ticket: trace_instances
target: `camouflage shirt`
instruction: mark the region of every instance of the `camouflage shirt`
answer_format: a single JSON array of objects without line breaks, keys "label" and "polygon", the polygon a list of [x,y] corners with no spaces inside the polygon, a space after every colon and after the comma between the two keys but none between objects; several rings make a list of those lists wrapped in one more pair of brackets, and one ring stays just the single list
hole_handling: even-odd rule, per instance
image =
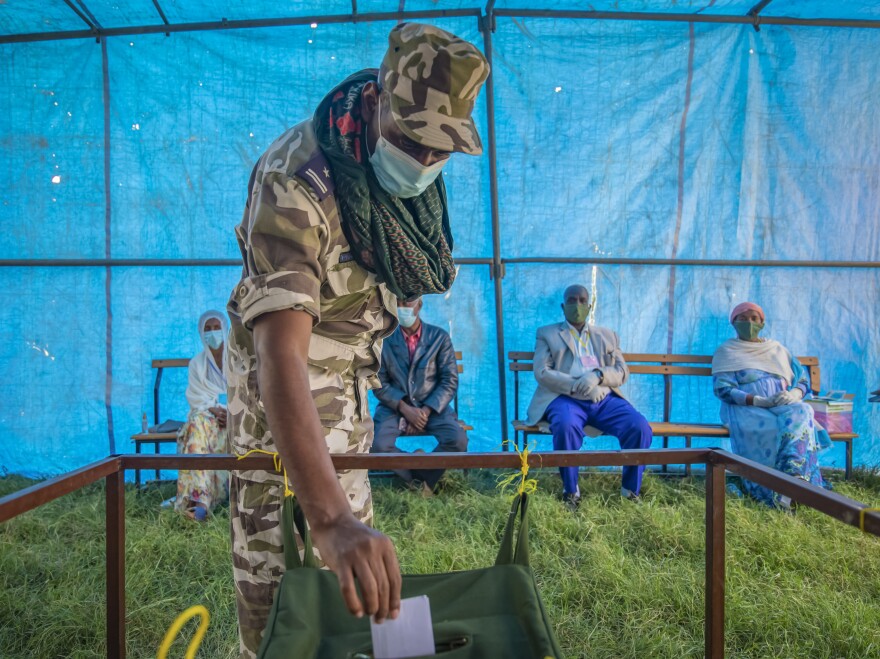
[{"label": "camouflage shirt", "polygon": [[262,155],[250,178],[249,195],[241,224],[235,229],[243,260],[243,271],[228,304],[231,327],[227,356],[231,444],[236,455],[254,448],[275,451],[260,396],[252,329],[253,320],[262,314],[285,309],[304,310],[315,318],[307,357],[310,383],[324,431],[353,429],[353,417],[368,418],[366,390],[378,385],[375,375],[379,366],[382,339],[396,328],[396,299],[374,275],[355,263],[341,227],[330,168],[318,146],[310,119],[288,130]]}]

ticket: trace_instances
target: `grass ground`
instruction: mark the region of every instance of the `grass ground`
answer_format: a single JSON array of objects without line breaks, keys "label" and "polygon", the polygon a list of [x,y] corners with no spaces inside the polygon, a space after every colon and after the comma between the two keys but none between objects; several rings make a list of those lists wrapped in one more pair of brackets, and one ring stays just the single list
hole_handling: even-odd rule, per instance
[{"label": "grass ground", "polygon": [[[702,479],[646,478],[643,504],[631,504],[616,496],[620,478],[608,473],[582,477],[583,504],[573,515],[557,502],[558,478],[541,473],[539,491],[532,502],[532,561],[544,602],[567,657],[702,657],[703,640],[704,490]],[[738,500],[729,500],[727,510],[727,655],[731,657],[880,657],[880,541],[814,511],[803,508],[793,517]],[[104,540],[102,487],[91,487],[0,525],[0,658],[104,657]],[[176,615],[192,604],[204,603],[213,621],[198,657],[232,658],[237,647],[226,510],[201,526],[158,506],[170,493],[168,486],[127,496],[127,636],[129,657],[154,657],[163,634]],[[509,501],[495,490],[493,472],[451,473],[447,489],[431,500],[386,482],[374,483],[378,526],[395,540],[405,573],[437,572],[485,566],[492,563]],[[837,484],[837,492],[880,507],[880,474],[861,471],[856,482]],[[31,484],[22,478],[0,478],[0,496]],[[183,657],[184,640],[180,640],[170,656]]]}]

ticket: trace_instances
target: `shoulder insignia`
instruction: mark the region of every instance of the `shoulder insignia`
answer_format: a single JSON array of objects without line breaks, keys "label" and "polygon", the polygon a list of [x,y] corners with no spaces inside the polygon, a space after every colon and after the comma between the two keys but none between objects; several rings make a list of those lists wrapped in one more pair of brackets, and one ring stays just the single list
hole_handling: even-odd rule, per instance
[{"label": "shoulder insignia", "polygon": [[334,186],[331,169],[328,161],[320,149],[318,148],[309,161],[296,171],[296,175],[305,181],[317,196],[319,201],[322,201],[334,192]]}]

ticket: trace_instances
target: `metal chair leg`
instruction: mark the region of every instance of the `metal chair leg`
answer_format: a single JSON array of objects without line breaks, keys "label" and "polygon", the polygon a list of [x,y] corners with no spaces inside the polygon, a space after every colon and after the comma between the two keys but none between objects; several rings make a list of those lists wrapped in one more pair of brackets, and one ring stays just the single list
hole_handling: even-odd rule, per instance
[{"label": "metal chair leg", "polygon": [[[135,481],[136,489],[140,489],[140,469],[135,469]],[[135,446],[136,454],[141,454],[141,442],[135,442]]]},{"label": "metal chair leg", "polygon": [[[691,466],[689,463],[685,465],[685,477],[691,477]],[[691,449],[691,437],[686,435],[685,440],[685,444],[686,448]]]},{"label": "metal chair leg", "polygon": [[852,443],[853,443],[851,439],[846,442],[846,451],[845,474],[845,480],[850,480],[852,472],[852,454],[853,450]]}]

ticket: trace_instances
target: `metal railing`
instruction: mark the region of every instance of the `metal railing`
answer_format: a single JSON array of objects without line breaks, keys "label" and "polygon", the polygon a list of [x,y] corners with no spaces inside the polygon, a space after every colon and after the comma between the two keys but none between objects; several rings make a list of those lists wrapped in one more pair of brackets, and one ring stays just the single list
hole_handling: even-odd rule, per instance
[{"label": "metal railing", "polygon": [[[811,507],[844,523],[880,537],[880,514],[869,512],[864,504],[812,485],[723,450],[687,449],[613,451],[561,451],[528,454],[530,468],[625,466],[633,465],[706,464],[705,656],[714,659],[724,657],[725,519],[725,472],[729,471],[768,487],[800,504]],[[103,479],[106,484],[106,635],[107,657],[125,659],[125,471],[135,469],[274,470],[272,459],[266,455],[241,459],[227,455],[115,455],[25,489],[0,499],[0,523]],[[520,456],[509,452],[492,453],[403,455],[395,454],[331,455],[336,469],[471,468],[520,469]]]}]

